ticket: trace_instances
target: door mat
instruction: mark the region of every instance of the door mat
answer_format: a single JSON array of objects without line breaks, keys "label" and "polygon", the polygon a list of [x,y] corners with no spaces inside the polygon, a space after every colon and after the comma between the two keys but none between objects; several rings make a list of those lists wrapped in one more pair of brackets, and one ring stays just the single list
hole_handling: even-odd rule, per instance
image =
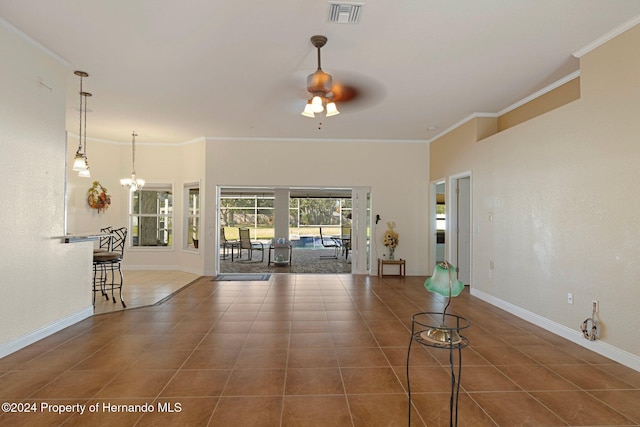
[{"label": "door mat", "polygon": [[221,274],[212,279],[215,281],[268,281],[272,274]]}]

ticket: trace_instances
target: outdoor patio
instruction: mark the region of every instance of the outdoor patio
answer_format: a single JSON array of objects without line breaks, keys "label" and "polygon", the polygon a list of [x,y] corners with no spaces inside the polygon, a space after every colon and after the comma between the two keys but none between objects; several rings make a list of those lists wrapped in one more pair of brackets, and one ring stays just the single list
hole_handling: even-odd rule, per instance
[{"label": "outdoor patio", "polygon": [[342,253],[337,259],[331,258],[324,258],[333,255],[334,249],[314,248],[293,248],[291,265],[268,265],[268,246],[265,245],[264,261],[261,261],[261,252],[255,251],[251,260],[247,259],[247,250],[242,250],[242,258],[237,258],[237,251],[233,261],[228,253],[226,259],[222,259],[222,250],[220,253],[220,273],[302,273],[325,274],[351,274],[351,254],[347,260]]}]

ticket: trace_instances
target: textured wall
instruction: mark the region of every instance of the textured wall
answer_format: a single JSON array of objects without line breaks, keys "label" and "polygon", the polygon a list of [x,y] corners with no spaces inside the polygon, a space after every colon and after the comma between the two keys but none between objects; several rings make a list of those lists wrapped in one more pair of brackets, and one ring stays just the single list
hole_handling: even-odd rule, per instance
[{"label": "textured wall", "polygon": [[[91,269],[91,247],[89,243],[61,244],[64,231],[65,142],[65,100],[67,76],[71,72],[15,33],[0,26],[0,49],[3,53],[0,84],[0,92],[4,101],[0,103],[0,142],[3,154],[0,158],[0,177],[4,183],[0,188],[0,237],[0,287],[2,294],[0,301],[0,344],[6,346],[10,343],[91,309],[90,273]],[[38,85],[40,79],[46,86]]]},{"label": "textured wall", "polygon": [[[637,195],[640,123],[640,57],[631,54],[640,44],[640,28],[634,28],[581,58],[581,99],[475,143],[475,122],[471,121],[431,144],[432,180],[471,169],[473,181],[473,259],[472,288],[577,331],[581,322],[591,314],[591,300],[600,300],[600,316],[603,326],[602,342],[640,357],[639,323],[636,306],[640,298],[640,264],[637,260],[640,247],[640,200]],[[574,293],[574,305],[567,304],[567,292]]]}]

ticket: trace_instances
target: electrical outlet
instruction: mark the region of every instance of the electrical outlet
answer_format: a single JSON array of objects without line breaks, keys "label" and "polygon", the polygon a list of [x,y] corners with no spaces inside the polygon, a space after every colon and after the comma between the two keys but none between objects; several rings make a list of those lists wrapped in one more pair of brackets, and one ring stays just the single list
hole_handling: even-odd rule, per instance
[{"label": "electrical outlet", "polygon": [[594,313],[598,313],[599,311],[599,301],[597,300],[593,300],[592,303],[592,308]]},{"label": "electrical outlet", "polygon": [[573,293],[568,293],[567,296],[567,303],[569,304],[573,304]]}]

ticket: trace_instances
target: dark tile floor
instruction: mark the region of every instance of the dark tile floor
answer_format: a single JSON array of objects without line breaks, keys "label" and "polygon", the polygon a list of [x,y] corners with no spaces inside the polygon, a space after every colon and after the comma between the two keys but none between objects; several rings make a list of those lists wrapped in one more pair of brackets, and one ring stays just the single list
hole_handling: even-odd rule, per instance
[{"label": "dark tile floor", "polygon": [[[0,401],[20,403],[24,413],[0,414],[0,425],[83,425],[143,426],[150,425],[239,426],[407,426],[406,359],[413,313],[441,310],[443,298],[427,293],[422,286],[424,278],[294,274],[272,276],[269,282],[215,282],[203,277],[159,305],[94,316],[0,360]],[[480,301],[466,292],[454,299],[450,312],[468,317],[473,324],[464,332],[472,344],[463,350],[463,365],[459,409],[459,426],[527,426],[640,425],[640,373],[620,365]],[[410,372],[413,405],[411,425],[448,426],[450,378],[448,350],[412,346]],[[84,414],[78,413],[80,405],[86,405]]]}]

